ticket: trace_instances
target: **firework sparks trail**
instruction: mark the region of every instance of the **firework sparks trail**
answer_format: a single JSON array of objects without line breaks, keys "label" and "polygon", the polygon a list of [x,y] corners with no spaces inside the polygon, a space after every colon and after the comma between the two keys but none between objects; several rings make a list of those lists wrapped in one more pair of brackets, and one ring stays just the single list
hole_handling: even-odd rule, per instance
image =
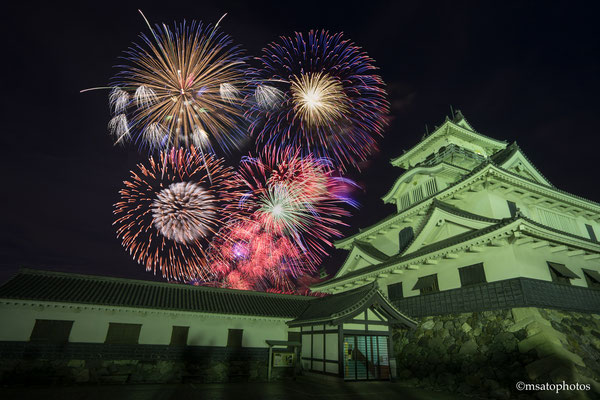
[{"label": "firework sparks trail", "polygon": [[234,44],[229,36],[221,32],[218,26],[194,21],[188,23],[183,21],[172,28],[164,24],[152,26],[148,24],[152,35],[140,34],[141,42],[133,44],[125,53],[124,59],[127,65],[119,65],[120,70],[111,81],[109,101],[114,117],[108,127],[117,144],[131,139],[153,150],[194,146],[213,152],[215,147],[219,147],[226,152],[230,152],[240,146],[248,136],[243,107],[246,82],[246,64],[242,49]]},{"label": "firework sparks trail", "polygon": [[[166,279],[184,281],[213,279],[214,275],[208,266],[207,251],[211,239],[229,217],[232,203],[240,196],[236,192],[240,182],[231,168],[225,167],[222,160],[210,155],[201,156],[194,146],[189,149],[173,149],[161,153],[158,161],[150,158],[148,167],[138,164],[139,172],[132,171],[130,180],[124,182],[125,186],[120,192],[121,198],[115,205],[114,213],[116,217],[117,236],[122,240],[122,245],[138,263],[144,265],[148,271],[153,270],[155,275],[158,269]],[[209,172],[213,180],[209,179]]]},{"label": "firework sparks trail", "polygon": [[348,190],[342,189],[354,183],[336,175],[329,162],[311,156],[301,157],[299,151],[289,148],[284,152],[265,153],[262,158],[250,157],[243,158],[237,173],[244,189],[239,192],[240,196],[236,202],[238,210],[249,217],[243,221],[237,221],[234,216],[219,233],[211,245],[211,265],[215,274],[219,276],[225,286],[241,288],[247,286],[262,290],[273,288],[280,290],[291,290],[295,287],[294,280],[302,276],[314,273],[318,264],[327,253],[333,237],[340,237],[339,225],[343,225],[342,218],[349,215],[344,205],[357,205],[347,196]]},{"label": "firework sparks trail", "polygon": [[297,32],[294,37],[283,37],[267,46],[259,60],[262,66],[252,72],[254,95],[248,97],[250,106],[248,113],[252,120],[250,128],[257,138],[257,149],[264,145],[281,149],[290,146],[302,150],[302,154],[310,154],[331,159],[336,167],[344,170],[365,160],[376,148],[376,137],[381,135],[386,126],[389,109],[383,81],[375,72],[374,60],[351,42],[343,38],[341,33],[333,34],[323,31],[310,31],[306,36]]}]

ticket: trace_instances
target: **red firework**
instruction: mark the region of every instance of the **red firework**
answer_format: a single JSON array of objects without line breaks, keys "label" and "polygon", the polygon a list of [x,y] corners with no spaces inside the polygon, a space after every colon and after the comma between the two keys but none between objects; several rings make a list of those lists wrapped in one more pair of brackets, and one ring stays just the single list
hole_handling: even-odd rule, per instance
[{"label": "red firework", "polygon": [[237,174],[245,187],[237,202],[237,209],[250,218],[242,221],[232,218],[211,245],[211,264],[213,272],[221,277],[223,286],[244,289],[251,288],[263,290],[271,288],[284,291],[294,291],[297,278],[314,273],[316,266],[326,254],[333,238],[341,235],[338,226],[343,225],[342,218],[350,214],[343,206],[347,204],[356,205],[346,194],[352,182],[340,177],[327,161],[310,156],[304,157],[288,149],[284,152],[266,154],[263,158],[246,157],[242,160]]},{"label": "red firework", "polygon": [[131,171],[131,180],[124,182],[125,188],[120,191],[121,199],[115,206],[117,236],[122,239],[122,244],[137,262],[145,266],[147,271],[153,270],[155,275],[158,269],[167,280],[189,281],[212,279],[215,275],[208,268],[207,249],[212,238],[228,218],[231,208],[231,202],[240,196],[236,192],[237,179],[232,169],[224,166],[223,160],[210,155],[204,155],[193,147],[188,150],[178,149],[162,152],[157,163],[151,156],[148,168],[139,163],[139,172]]}]

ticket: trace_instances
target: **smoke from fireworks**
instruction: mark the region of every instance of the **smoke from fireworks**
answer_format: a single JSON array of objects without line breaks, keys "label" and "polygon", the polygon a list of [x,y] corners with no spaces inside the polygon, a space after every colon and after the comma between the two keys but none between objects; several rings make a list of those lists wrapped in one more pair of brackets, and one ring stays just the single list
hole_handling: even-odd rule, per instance
[{"label": "smoke from fireworks", "polygon": [[146,270],[161,271],[163,276],[169,280],[187,281],[200,279],[205,280],[214,277],[207,265],[207,249],[210,241],[229,214],[228,206],[236,197],[236,179],[232,169],[223,165],[223,161],[211,155],[202,155],[192,146],[189,150],[175,149],[160,154],[160,160],[156,163],[151,156],[148,168],[138,164],[139,172],[132,171],[130,180],[124,182],[125,188],[120,191],[121,199],[115,206],[117,236],[122,239],[122,244],[137,262],[145,266]]},{"label": "smoke from fireworks", "polygon": [[280,147],[289,145],[301,149],[303,154],[313,154],[331,159],[337,167],[344,169],[363,161],[376,149],[376,136],[381,135],[386,124],[389,107],[381,78],[374,73],[373,60],[351,42],[342,38],[340,33],[331,35],[324,31],[317,32],[311,31],[305,36],[298,32],[294,37],[282,37],[265,48],[260,59],[262,67],[254,72],[255,94],[250,98],[251,108],[249,113],[254,119],[251,124],[251,131],[257,135],[257,144]]},{"label": "smoke from fireworks", "polygon": [[126,53],[125,59],[130,64],[120,66],[121,70],[113,80],[109,101],[114,116],[109,123],[109,129],[117,144],[130,140],[132,136],[152,149],[193,145],[211,150],[216,143],[227,152],[238,147],[247,136],[242,107],[245,82],[245,63],[240,48],[232,44],[231,37],[219,31],[218,25],[206,25],[196,21],[189,23],[183,22],[172,29],[163,24],[151,28],[151,37],[141,34],[142,43],[133,45]]}]

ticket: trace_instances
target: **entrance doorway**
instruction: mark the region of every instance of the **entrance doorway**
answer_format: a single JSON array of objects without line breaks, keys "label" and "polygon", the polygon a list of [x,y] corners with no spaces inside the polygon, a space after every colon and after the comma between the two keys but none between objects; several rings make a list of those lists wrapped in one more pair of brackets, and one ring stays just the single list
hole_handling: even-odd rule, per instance
[{"label": "entrance doorway", "polygon": [[388,336],[345,335],[343,344],[344,350],[344,380],[388,380],[390,377],[390,372],[388,352]]}]

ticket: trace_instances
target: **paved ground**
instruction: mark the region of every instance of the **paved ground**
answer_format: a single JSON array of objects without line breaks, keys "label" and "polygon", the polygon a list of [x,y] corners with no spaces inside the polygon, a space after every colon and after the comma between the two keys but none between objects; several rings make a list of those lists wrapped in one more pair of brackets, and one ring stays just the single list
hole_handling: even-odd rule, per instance
[{"label": "paved ground", "polygon": [[474,399],[451,394],[404,387],[398,384],[386,382],[350,382],[346,383],[326,382],[303,378],[296,381],[289,381],[266,383],[193,384],[132,385],[74,386],[52,386],[0,388],[0,400],[24,400],[28,399],[57,400],[98,400],[102,399],[115,400],[127,399],[136,400],[163,400],[170,399],[185,400],[189,399],[200,400],[252,400],[256,399],[267,400],[299,400],[318,399],[322,400],[353,399],[380,400],[394,399],[411,400],[459,400]]}]

